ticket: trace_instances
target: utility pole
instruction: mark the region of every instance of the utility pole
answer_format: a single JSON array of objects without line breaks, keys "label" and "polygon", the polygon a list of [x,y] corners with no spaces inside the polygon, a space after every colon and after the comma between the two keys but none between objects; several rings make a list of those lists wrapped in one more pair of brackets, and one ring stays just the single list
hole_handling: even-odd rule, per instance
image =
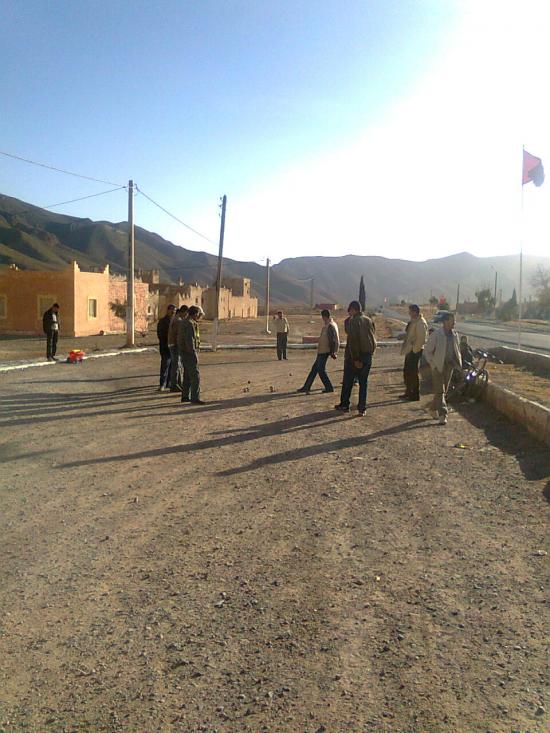
[{"label": "utility pole", "polygon": [[129,180],[128,187],[128,261],[127,288],[127,336],[126,347],[135,347],[135,339],[134,294],[135,249],[134,230],[134,219],[133,198],[134,184],[133,180]]},{"label": "utility pole", "polygon": [[266,260],[266,271],[265,294],[265,304],[266,326],[266,334],[270,334],[269,324],[270,292],[270,260],[268,257]]},{"label": "utility pole", "polygon": [[498,273],[495,269],[495,274],[494,295],[494,299],[495,317],[496,319],[497,301],[497,287],[498,277]]},{"label": "utility pole", "polygon": [[457,286],[456,302],[456,306],[455,311],[456,315],[458,315],[459,302],[460,290],[460,283],[458,283]]},{"label": "utility pole", "polygon": [[311,278],[310,295],[310,305],[312,313],[313,313],[314,309],[314,285],[315,281],[314,278]]},{"label": "utility pole", "polygon": [[225,223],[225,218],[227,198],[225,194],[222,199],[221,210],[221,219],[219,245],[219,249],[216,284],[216,297],[215,316],[213,328],[212,347],[213,352],[217,350],[217,343],[219,320],[219,304],[221,287],[222,269],[223,250]]}]

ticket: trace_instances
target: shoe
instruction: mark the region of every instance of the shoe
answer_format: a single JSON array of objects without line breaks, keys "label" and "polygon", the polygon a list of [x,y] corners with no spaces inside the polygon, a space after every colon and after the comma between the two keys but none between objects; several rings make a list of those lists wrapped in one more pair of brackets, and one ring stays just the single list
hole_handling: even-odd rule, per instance
[{"label": "shoe", "polygon": [[296,390],[297,393],[302,393],[309,394],[309,390],[303,387]]},{"label": "shoe", "polygon": [[160,386],[157,388],[157,392],[161,392],[164,391],[164,387]]},{"label": "shoe", "polygon": [[190,403],[189,402],[191,401],[189,397],[186,397],[182,396],[181,401],[182,402]]},{"label": "shoe", "polygon": [[407,398],[407,400],[411,402],[418,401],[420,401],[420,397],[418,396],[412,396]]},{"label": "shoe", "polygon": [[406,393],[402,393],[404,394],[398,395],[398,399],[405,400],[409,400],[410,398],[410,396]]},{"label": "shoe", "polygon": [[334,393],[334,389],[324,389],[323,391],[322,389],[322,394]]},{"label": "shoe", "polygon": [[358,416],[360,417],[364,417],[366,414],[366,409],[360,410],[362,409],[358,409]]},{"label": "shoe", "polygon": [[438,422],[439,425],[446,425],[448,421],[447,416],[444,414],[440,416]]},{"label": "shoe", "polygon": [[432,408],[428,408],[427,411],[432,420],[433,419],[438,419],[439,416],[437,411],[436,410]]},{"label": "shoe", "polygon": [[337,404],[336,406],[335,404],[335,409],[344,412],[349,412],[350,410],[349,406],[344,406],[341,404]]},{"label": "shoe", "polygon": [[206,402],[199,399],[197,400],[188,400],[192,403],[191,404],[201,405],[205,405],[206,403]]}]

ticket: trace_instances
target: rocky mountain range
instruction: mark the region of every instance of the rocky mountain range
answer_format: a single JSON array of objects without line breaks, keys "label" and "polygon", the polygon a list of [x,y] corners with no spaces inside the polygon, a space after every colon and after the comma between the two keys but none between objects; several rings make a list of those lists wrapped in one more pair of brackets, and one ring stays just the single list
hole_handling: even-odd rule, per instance
[{"label": "rocky mountain range", "polygon": [[[271,304],[289,305],[310,302],[310,283],[302,281],[313,277],[315,302],[345,302],[357,297],[360,277],[364,276],[368,303],[375,305],[383,302],[401,300],[424,302],[432,295],[446,295],[450,303],[455,303],[457,286],[460,282],[461,300],[474,298],[475,290],[485,286],[494,287],[495,270],[498,274],[497,290],[502,289],[502,298],[509,298],[518,282],[519,270],[519,256],[479,258],[467,253],[419,262],[372,256],[345,255],[332,257],[299,257],[286,259],[273,266],[271,272]],[[75,259],[83,269],[100,267],[108,264],[113,272],[124,273],[126,269],[127,243],[127,222],[94,221],[50,212],[9,196],[0,195],[0,268],[14,264],[23,269],[51,270],[64,267]],[[205,286],[215,281],[217,258],[207,253],[188,250],[140,227],[135,227],[136,267],[160,270],[161,281],[172,282],[181,277],[187,282],[197,282]],[[266,268],[254,262],[241,262],[224,257],[224,275],[230,277],[243,276],[251,279],[254,294],[263,299]],[[531,277],[539,265],[550,268],[550,258],[526,256],[524,260],[524,293],[529,294]]]}]

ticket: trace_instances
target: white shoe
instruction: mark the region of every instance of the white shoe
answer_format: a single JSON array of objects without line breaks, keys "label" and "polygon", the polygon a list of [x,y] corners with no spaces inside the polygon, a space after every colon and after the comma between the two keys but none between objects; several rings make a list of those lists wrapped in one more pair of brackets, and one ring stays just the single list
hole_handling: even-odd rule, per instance
[{"label": "white shoe", "polygon": [[439,417],[439,422],[438,420],[439,425],[446,425],[448,421],[447,419],[447,415],[443,414]]}]

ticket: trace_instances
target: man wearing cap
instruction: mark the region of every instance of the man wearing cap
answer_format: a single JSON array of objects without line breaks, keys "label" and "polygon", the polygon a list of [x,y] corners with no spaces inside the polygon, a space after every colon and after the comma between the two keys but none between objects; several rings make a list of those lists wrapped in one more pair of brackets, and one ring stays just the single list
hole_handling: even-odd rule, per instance
[{"label": "man wearing cap", "polygon": [[158,391],[164,391],[168,386],[171,359],[170,350],[168,342],[168,334],[171,321],[176,309],[175,305],[169,304],[165,316],[160,319],[157,324],[157,334],[159,342],[159,350],[161,359],[160,370],[160,381]]},{"label": "man wearing cap", "polygon": [[43,315],[43,330],[47,339],[47,361],[58,361],[55,357],[59,332],[59,305],[56,301]]},{"label": "man wearing cap", "polygon": [[277,343],[277,354],[278,360],[287,359],[287,345],[288,335],[290,330],[288,320],[284,315],[282,310],[279,310],[275,319],[274,318]]},{"label": "man wearing cap", "polygon": [[182,403],[189,402],[193,404],[202,405],[206,403],[200,399],[200,375],[198,363],[198,355],[200,347],[199,321],[204,314],[203,310],[200,306],[192,305],[188,311],[188,317],[180,321],[178,325],[177,340],[178,351],[183,365],[184,372],[181,401]]}]

